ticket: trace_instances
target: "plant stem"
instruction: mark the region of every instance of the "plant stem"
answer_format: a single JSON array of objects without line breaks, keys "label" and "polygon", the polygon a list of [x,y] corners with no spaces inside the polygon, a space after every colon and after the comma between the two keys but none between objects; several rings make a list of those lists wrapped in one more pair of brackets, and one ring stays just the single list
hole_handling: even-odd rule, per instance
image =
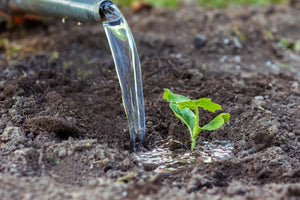
[{"label": "plant stem", "polygon": [[191,151],[193,151],[196,145],[196,138],[192,138],[191,142],[192,141],[191,147]]},{"label": "plant stem", "polygon": [[199,123],[199,110],[197,107],[195,110],[196,118],[194,131],[194,135],[196,138],[199,133],[200,131],[199,128],[200,130]]},{"label": "plant stem", "polygon": [[195,120],[195,127],[193,128],[192,139],[192,140],[191,150],[192,152],[195,147],[196,143],[196,139],[201,130],[201,128],[199,126],[199,111],[197,107],[195,110],[196,119]]}]

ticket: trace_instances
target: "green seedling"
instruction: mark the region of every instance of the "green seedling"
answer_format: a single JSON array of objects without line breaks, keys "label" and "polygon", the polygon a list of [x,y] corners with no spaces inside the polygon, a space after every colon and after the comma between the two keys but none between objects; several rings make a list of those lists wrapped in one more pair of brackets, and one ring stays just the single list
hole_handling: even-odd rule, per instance
[{"label": "green seedling", "polygon": [[[222,110],[220,105],[212,102],[210,98],[201,98],[197,100],[191,100],[190,98],[180,95],[172,93],[169,89],[163,89],[165,90],[163,98],[169,102],[170,106],[174,113],[176,117],[180,119],[184,124],[186,124],[190,132],[191,138],[191,150],[193,151],[196,145],[196,139],[200,132],[203,130],[213,131],[221,127],[224,123],[228,121],[230,117],[230,113],[222,113],[217,116],[210,122],[202,127],[199,126],[199,106],[203,109],[211,112],[215,112],[217,110]],[[195,113],[192,111],[194,109]]]},{"label": "green seedling", "polygon": [[50,56],[50,60],[54,60],[59,58],[59,52],[57,51],[56,51],[52,52],[52,54]]},{"label": "green seedling", "polygon": [[285,48],[289,49],[293,49],[294,48],[294,44],[286,39],[287,38],[282,38],[278,43],[279,46]]},{"label": "green seedling", "polygon": [[296,41],[294,47],[295,52],[296,51],[300,51],[300,39]]},{"label": "green seedling", "polygon": [[300,40],[297,40],[293,42],[286,40],[288,39],[282,38],[278,43],[279,46],[284,48],[293,50],[298,51],[300,51]]}]

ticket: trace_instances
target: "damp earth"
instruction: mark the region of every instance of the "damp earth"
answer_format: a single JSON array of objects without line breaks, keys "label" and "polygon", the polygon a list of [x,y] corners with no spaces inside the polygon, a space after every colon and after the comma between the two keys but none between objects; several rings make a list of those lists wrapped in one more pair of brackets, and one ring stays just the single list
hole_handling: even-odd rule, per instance
[{"label": "damp earth", "polygon": [[[140,54],[145,98],[146,134],[143,151],[137,153],[131,151],[130,137],[127,120],[122,103],[121,92],[104,30],[99,24],[87,23],[77,26],[76,22],[68,21],[63,24],[60,19],[42,19],[27,21],[20,27],[2,32],[0,42],[0,199],[6,200],[35,199],[89,200],[98,199],[285,199],[300,199],[300,189],[300,53],[296,46],[300,33],[300,11],[296,6],[282,5],[261,8],[253,7],[240,7],[221,10],[199,8],[192,4],[182,4],[178,10],[152,8],[148,6],[138,10],[123,9],[134,36]],[[177,93],[193,98],[208,97],[222,106],[223,111],[232,114],[229,122],[216,131],[200,133],[195,150],[191,153],[188,129],[176,118],[163,98],[163,88],[168,88]],[[219,113],[201,112],[200,125],[206,124]],[[294,45],[285,45],[284,40]]]}]

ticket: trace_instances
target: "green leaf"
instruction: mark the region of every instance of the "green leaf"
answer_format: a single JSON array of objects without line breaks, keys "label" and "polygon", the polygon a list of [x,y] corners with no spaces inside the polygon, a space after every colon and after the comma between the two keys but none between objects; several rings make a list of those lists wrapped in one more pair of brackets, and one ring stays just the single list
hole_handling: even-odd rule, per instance
[{"label": "green leaf", "polygon": [[198,108],[198,107],[202,107],[205,110],[207,110],[211,112],[215,112],[217,110],[222,110],[220,105],[212,102],[210,98],[201,98],[197,100],[193,100],[182,102],[177,103],[179,109],[189,108],[190,109],[194,109],[194,110]]},{"label": "green leaf", "polygon": [[193,131],[194,126],[195,128],[196,121],[196,117],[194,113],[189,109],[182,109],[181,111],[175,103],[171,103],[170,106],[177,118],[178,118],[184,123],[187,125],[191,135],[192,137]]},{"label": "green leaf", "polygon": [[211,131],[215,130],[219,128],[226,122],[230,119],[230,114],[228,113],[222,113],[220,114],[216,117],[208,124],[200,128],[203,130],[207,130]]},{"label": "green leaf", "polygon": [[286,38],[282,38],[278,43],[279,46],[285,48],[289,49],[293,49],[293,43],[289,42]]},{"label": "green leaf", "polygon": [[294,50],[296,51],[300,51],[300,40],[297,40],[294,46]]},{"label": "green leaf", "polygon": [[165,90],[163,98],[166,100],[167,100],[167,102],[172,103],[176,103],[188,101],[192,100],[190,99],[189,98],[182,95],[175,94],[173,93],[168,89],[163,89]]},{"label": "green leaf", "polygon": [[197,105],[195,101],[194,100],[191,100],[183,102],[178,102],[177,104],[179,109],[182,110],[180,109],[184,109],[186,108],[195,110],[197,109]]}]

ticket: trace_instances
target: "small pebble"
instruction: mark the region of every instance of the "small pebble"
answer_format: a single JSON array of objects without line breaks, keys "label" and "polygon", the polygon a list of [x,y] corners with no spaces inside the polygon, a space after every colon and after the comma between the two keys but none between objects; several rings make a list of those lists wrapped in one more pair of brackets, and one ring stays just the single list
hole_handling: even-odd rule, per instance
[{"label": "small pebble", "polygon": [[212,161],[211,157],[209,157],[206,159],[202,161],[207,164],[211,164],[212,162]]},{"label": "small pebble", "polygon": [[237,48],[241,49],[242,48],[242,44],[241,44],[239,39],[235,37],[233,40],[234,46]]},{"label": "small pebble", "polygon": [[239,56],[234,56],[234,62],[239,63],[241,62],[241,57]]},{"label": "small pebble", "polygon": [[58,154],[59,157],[62,158],[66,157],[67,156],[67,152],[64,148],[63,150],[60,150]]},{"label": "small pebble", "polygon": [[295,134],[293,132],[289,132],[288,135],[290,139],[295,139]]},{"label": "small pebble", "polygon": [[227,38],[225,38],[224,37],[223,42],[225,45],[229,45],[230,44],[230,40]]},{"label": "small pebble", "polygon": [[228,56],[227,55],[223,55],[220,60],[221,63],[224,63],[228,58]]},{"label": "small pebble", "polygon": [[266,101],[265,101],[263,96],[255,96],[252,101],[252,106],[255,107],[259,108],[260,109],[264,110],[263,106],[266,104]]},{"label": "small pebble", "polygon": [[21,131],[19,127],[7,126],[4,130],[1,136],[0,135],[1,140],[7,141],[10,140],[21,141],[25,141],[25,139],[24,135]]},{"label": "small pebble", "polygon": [[207,37],[204,35],[201,34],[197,35],[194,39],[194,44],[195,48],[200,49],[206,46],[207,42]]}]

